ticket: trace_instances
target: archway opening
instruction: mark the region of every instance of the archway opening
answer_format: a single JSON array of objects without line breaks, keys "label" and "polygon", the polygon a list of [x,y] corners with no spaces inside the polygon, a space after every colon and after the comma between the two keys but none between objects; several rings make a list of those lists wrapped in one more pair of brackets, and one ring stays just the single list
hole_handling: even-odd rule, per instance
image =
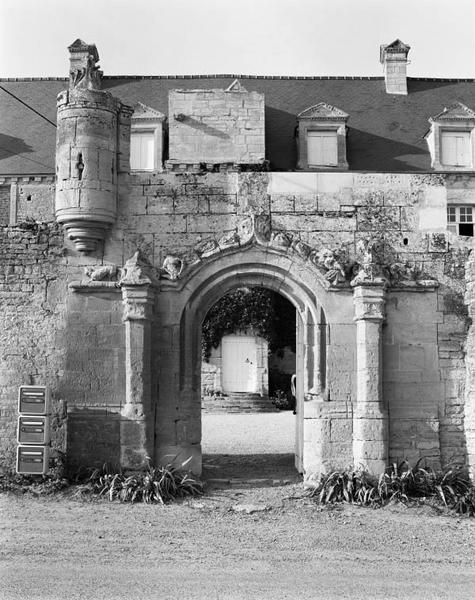
[{"label": "archway opening", "polygon": [[219,298],[208,310],[201,326],[201,380],[203,476],[207,479],[248,479],[290,481],[299,480],[295,457],[297,450],[296,384],[297,374],[296,308],[290,301],[276,291],[264,287],[246,285],[230,290]]},{"label": "archway opening", "polygon": [[[327,296],[325,286],[320,282],[318,273],[311,264],[304,264],[298,257],[252,245],[247,248],[227,252],[204,264],[190,277],[184,280],[178,290],[162,291],[163,307],[169,307],[171,321],[176,313],[180,315],[178,351],[175,351],[177,338],[170,334],[171,363],[179,359],[178,377],[175,381],[179,391],[171,428],[167,428],[167,402],[163,403],[157,412],[156,453],[158,457],[174,452],[181,457],[185,456],[196,474],[202,474],[202,442],[206,443],[206,432],[202,435],[202,405],[201,380],[202,360],[201,339],[202,325],[208,312],[224,294],[243,287],[261,287],[279,294],[291,303],[295,310],[296,320],[296,341],[295,388],[296,406],[294,460],[295,468],[300,474],[318,472],[321,466],[320,405],[328,395],[326,388],[327,348],[327,321],[325,316]],[[172,380],[167,376],[160,379],[166,384]],[[181,292],[181,302],[177,302],[176,291]],[[170,444],[165,437],[170,434]],[[164,324],[167,314],[164,310]],[[162,385],[161,396],[165,393]]]}]

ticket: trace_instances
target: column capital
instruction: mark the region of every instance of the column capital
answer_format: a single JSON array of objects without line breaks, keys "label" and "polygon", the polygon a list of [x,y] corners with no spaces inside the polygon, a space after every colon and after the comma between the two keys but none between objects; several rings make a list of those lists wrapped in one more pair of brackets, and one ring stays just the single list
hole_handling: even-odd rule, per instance
[{"label": "column capital", "polygon": [[123,304],[124,308],[123,321],[140,320],[151,320],[153,307],[155,298],[155,290],[150,284],[134,285],[123,285],[121,286],[122,292]]},{"label": "column capital", "polygon": [[376,285],[359,285],[354,287],[353,298],[355,309],[355,313],[354,320],[383,321],[385,317],[385,306],[386,294],[385,285]]}]

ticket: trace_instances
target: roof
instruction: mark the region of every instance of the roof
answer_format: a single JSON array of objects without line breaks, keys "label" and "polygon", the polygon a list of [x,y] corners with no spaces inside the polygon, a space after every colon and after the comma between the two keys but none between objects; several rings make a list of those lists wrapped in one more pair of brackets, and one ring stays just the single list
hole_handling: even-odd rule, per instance
[{"label": "roof", "polygon": [[[295,170],[297,157],[295,135],[298,113],[321,102],[334,106],[348,114],[347,154],[350,170],[392,172],[431,172],[430,157],[424,136],[429,126],[428,120],[456,102],[461,102],[470,109],[475,109],[475,80],[408,78],[408,96],[386,94],[383,77],[289,77],[222,75],[186,76],[107,76],[103,78],[103,89],[108,90],[127,104],[134,105],[139,102],[168,115],[168,91],[175,89],[227,89],[237,78],[247,91],[256,91],[265,94],[266,114],[266,155],[272,170]],[[56,128],[49,121],[56,122],[56,95],[69,86],[66,78],[0,79],[0,175],[22,175],[54,172]]]}]

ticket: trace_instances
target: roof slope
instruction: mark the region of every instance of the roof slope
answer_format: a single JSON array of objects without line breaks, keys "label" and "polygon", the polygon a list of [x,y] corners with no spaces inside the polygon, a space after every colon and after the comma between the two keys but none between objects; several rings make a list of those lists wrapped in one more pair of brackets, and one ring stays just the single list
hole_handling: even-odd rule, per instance
[{"label": "roof slope", "polygon": [[[297,123],[297,115],[309,107],[322,102],[335,106],[348,114],[347,152],[351,171],[419,172],[430,171],[430,158],[424,136],[429,127],[428,118],[438,114],[446,107],[458,101],[475,110],[475,80],[408,79],[408,96],[386,94],[383,78],[298,78],[243,76],[239,80],[248,91],[257,91],[265,94],[266,112],[266,157],[270,162],[272,170],[292,170],[296,168],[295,128]],[[54,173],[55,127],[0,88],[0,175]],[[225,89],[236,79],[235,75],[143,77],[103,77],[103,88],[131,106],[139,102],[168,115],[168,91],[175,89]],[[0,85],[50,120],[56,122],[56,95],[68,86],[67,79],[31,79],[27,80],[0,80]]]}]

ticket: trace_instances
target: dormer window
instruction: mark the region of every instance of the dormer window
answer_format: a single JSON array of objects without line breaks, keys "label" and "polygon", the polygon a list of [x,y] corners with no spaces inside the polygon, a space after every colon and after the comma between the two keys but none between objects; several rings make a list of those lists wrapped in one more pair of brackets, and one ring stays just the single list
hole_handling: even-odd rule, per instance
[{"label": "dormer window", "polygon": [[130,152],[130,167],[131,171],[157,171],[159,172],[163,170],[163,123],[165,116],[158,111],[139,102],[134,108],[131,123]]},{"label": "dormer window", "polygon": [[153,171],[155,168],[155,132],[152,130],[149,131],[145,130],[131,130],[130,162],[131,170],[148,171]]},{"label": "dormer window", "polygon": [[452,167],[466,167],[471,166],[472,162],[471,157],[471,131],[465,131],[447,130],[441,129],[441,161],[442,165]]},{"label": "dormer window", "polygon": [[337,130],[307,130],[307,159],[309,168],[325,165],[326,166],[338,166]]},{"label": "dormer window", "polygon": [[346,158],[346,122],[349,115],[339,109],[322,102],[305,110],[298,115],[298,168],[304,170],[348,170],[348,165]]},{"label": "dormer window", "polygon": [[431,128],[426,137],[431,155],[431,163],[434,170],[449,171],[471,171],[475,169],[474,157],[475,149],[475,112],[459,102],[447,108],[436,116],[430,118]]}]

